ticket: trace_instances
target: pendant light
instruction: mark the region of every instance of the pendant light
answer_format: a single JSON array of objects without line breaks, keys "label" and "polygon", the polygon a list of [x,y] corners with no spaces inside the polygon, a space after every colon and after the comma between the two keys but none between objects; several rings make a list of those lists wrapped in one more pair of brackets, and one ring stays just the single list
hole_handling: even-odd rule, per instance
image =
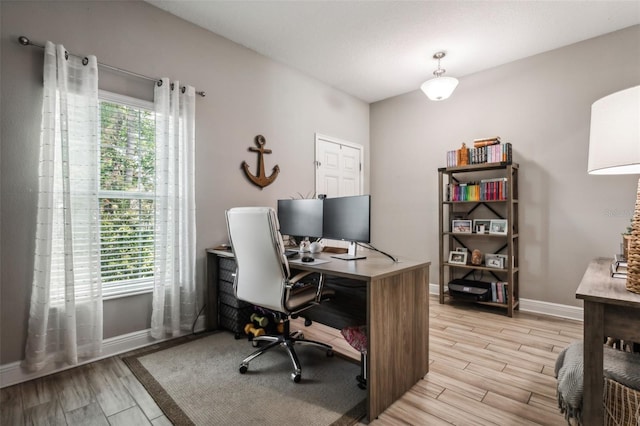
[{"label": "pendant light", "polygon": [[444,100],[450,97],[458,84],[458,79],[451,77],[442,77],[446,70],[440,67],[440,60],[446,55],[445,52],[436,52],[432,57],[438,61],[438,68],[433,73],[436,77],[429,80],[423,83],[420,88],[427,96],[430,100],[437,101]]}]

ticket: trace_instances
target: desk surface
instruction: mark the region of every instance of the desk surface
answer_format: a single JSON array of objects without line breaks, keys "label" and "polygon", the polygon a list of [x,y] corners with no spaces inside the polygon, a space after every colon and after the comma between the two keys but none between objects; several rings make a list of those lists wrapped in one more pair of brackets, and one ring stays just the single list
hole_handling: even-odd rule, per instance
[{"label": "desk surface", "polygon": [[327,260],[330,262],[315,264],[315,262],[303,263],[297,263],[293,265],[296,269],[321,272],[331,275],[338,276],[366,281],[381,279],[396,274],[401,271],[406,271],[425,267],[431,264],[427,261],[401,260],[398,262],[394,262],[387,257],[372,251],[366,252],[363,251],[359,253],[366,255],[367,259],[351,260],[344,260],[332,258],[330,253],[322,253],[313,255],[318,259]]},{"label": "desk surface", "polygon": [[[366,259],[352,260],[346,260],[336,259],[331,257],[332,253],[324,253],[312,254],[317,259],[325,260],[328,262],[290,263],[290,267],[298,270],[320,272],[329,275],[337,276],[365,281],[380,279],[396,274],[401,271],[405,271],[422,268],[431,264],[431,261],[420,261],[404,259],[400,259],[399,262],[394,262],[389,258],[374,251],[368,250],[362,250],[358,253],[367,256]],[[206,251],[227,257],[233,257],[233,253],[229,250],[221,250],[209,249]]]},{"label": "desk surface", "polygon": [[610,277],[610,265],[613,259],[607,258],[597,258],[590,263],[576,292],[576,298],[588,301],[616,305],[637,307],[640,306],[640,295],[626,290],[626,281],[623,279]]}]

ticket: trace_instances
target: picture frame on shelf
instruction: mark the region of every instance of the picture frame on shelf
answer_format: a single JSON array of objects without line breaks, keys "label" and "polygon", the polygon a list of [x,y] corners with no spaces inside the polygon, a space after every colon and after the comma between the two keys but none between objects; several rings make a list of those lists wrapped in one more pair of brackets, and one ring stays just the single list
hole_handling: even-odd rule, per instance
[{"label": "picture frame on shelf", "polygon": [[507,256],[502,254],[498,254],[486,253],[485,256],[485,266],[490,268],[503,269],[506,267],[506,262]]},{"label": "picture frame on shelf", "polygon": [[468,249],[464,247],[459,247],[455,249],[455,251],[460,252],[468,253]]},{"label": "picture frame on shelf", "polygon": [[462,220],[454,219],[456,220],[452,220],[452,228],[451,228],[453,233],[472,233],[472,220]]},{"label": "picture frame on shelf", "polygon": [[468,254],[465,250],[464,252],[460,251],[450,251],[449,257],[448,259],[448,263],[453,264],[462,265],[466,265],[467,263],[467,256]]},{"label": "picture frame on shelf", "polygon": [[507,235],[508,231],[508,224],[506,219],[491,219],[490,222],[489,230],[489,234]]},{"label": "picture frame on shelf", "polygon": [[489,232],[491,219],[474,219],[473,222],[473,229],[475,233],[481,234],[485,234]]}]

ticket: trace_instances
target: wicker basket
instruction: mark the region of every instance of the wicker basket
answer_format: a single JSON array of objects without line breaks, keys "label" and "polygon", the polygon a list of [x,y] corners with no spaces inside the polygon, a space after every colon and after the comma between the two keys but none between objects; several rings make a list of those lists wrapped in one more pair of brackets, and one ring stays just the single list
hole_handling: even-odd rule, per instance
[{"label": "wicker basket", "polygon": [[615,381],[605,377],[604,396],[604,426],[640,426],[640,391],[628,387]]},{"label": "wicker basket", "polygon": [[640,293],[640,179],[638,185],[637,196],[632,223],[631,239],[629,247],[627,275],[626,287],[629,292]]}]

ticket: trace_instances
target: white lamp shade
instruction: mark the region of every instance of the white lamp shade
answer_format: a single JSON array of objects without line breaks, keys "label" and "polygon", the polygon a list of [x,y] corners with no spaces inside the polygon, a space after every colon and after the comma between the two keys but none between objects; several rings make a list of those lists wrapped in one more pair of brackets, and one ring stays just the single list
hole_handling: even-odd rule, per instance
[{"label": "white lamp shade", "polygon": [[588,174],[640,174],[640,86],[627,89],[617,92],[600,99],[592,104],[588,164]]},{"label": "white lamp shade", "polygon": [[458,79],[451,77],[436,77],[423,83],[420,88],[430,100],[437,101],[443,100],[449,98],[457,86],[458,84]]}]

